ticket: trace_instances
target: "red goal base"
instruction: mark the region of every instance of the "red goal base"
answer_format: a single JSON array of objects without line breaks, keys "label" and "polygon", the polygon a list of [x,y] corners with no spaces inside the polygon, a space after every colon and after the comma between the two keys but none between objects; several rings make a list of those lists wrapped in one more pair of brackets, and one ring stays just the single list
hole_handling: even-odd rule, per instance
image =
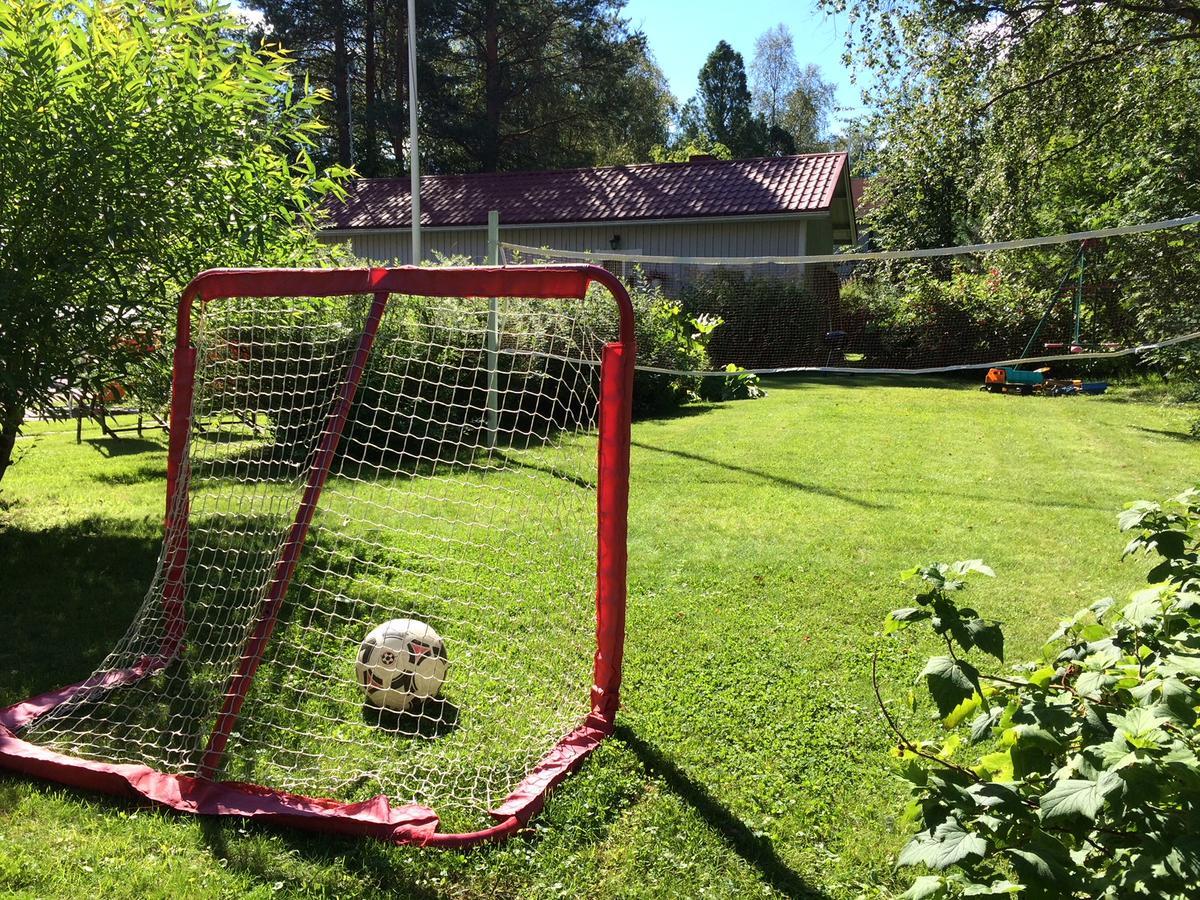
[{"label": "red goal base", "polygon": [[34,697],[0,710],[0,759],[4,767],[34,777],[125,798],[147,800],[179,812],[215,816],[232,816],[316,831],[374,838],[391,843],[448,848],[465,847],[511,837],[543,807],[546,794],[572,771],[613,731],[613,721],[595,712],[554,747],[499,806],[489,812],[498,822],[489,828],[467,833],[439,833],[439,818],[432,809],[415,803],[393,808],[385,795],[354,803],[287,793],[254,784],[203,779],[192,776],[161,773],[145,765],[103,763],[56,752],[17,738],[15,732],[78,693],[131,684],[161,669],[164,660],[147,660],[136,668],[110,673],[103,682],[86,681]]}]

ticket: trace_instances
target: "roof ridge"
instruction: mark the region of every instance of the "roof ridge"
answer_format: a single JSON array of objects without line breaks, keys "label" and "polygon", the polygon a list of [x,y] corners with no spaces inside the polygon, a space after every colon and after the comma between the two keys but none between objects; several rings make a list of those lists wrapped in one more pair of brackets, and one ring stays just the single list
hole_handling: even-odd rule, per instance
[{"label": "roof ridge", "polygon": [[[488,172],[446,173],[424,173],[420,178],[469,178],[486,177],[503,178],[534,175],[540,176],[581,172],[595,172],[658,167],[693,167],[718,164],[777,162],[836,156],[848,156],[848,151],[828,151],[830,152],[773,156],[748,157],[726,160],[716,158],[695,160],[653,162],[655,161],[599,166],[586,166],[551,169],[526,169]],[[352,183],[410,182],[410,176],[379,176],[375,177],[357,177]]]}]

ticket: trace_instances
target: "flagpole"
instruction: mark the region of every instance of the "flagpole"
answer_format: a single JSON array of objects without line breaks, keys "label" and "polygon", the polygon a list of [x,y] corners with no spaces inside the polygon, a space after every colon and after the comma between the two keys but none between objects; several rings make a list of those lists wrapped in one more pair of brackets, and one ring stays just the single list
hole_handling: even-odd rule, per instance
[{"label": "flagpole", "polygon": [[415,0],[408,0],[408,27],[410,146],[411,192],[412,218],[412,265],[419,265],[421,260],[421,246],[420,223],[421,217],[420,194],[420,165],[418,121]]}]

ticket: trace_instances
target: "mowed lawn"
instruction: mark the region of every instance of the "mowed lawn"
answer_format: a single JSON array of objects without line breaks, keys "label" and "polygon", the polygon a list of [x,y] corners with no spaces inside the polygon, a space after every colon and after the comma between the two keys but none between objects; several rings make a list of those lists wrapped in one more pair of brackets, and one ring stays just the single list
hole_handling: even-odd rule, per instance
[{"label": "mowed lawn", "polygon": [[[999,575],[974,587],[974,606],[1005,623],[1011,662],[1035,654],[1059,618],[1099,596],[1128,591],[1143,578],[1144,564],[1121,561],[1115,514],[1128,500],[1173,494],[1196,481],[1200,445],[1185,438],[1189,410],[1136,401],[1120,392],[1105,398],[1051,399],[989,396],[965,385],[931,381],[799,380],[767,383],[767,399],[696,408],[634,426],[629,615],[624,703],[619,734],[562,786],[525,836],[498,848],[446,854],[168,814],[0,774],[0,890],[33,897],[259,896],[398,897],[881,895],[900,887],[890,857],[905,838],[903,789],[889,771],[889,736],[875,707],[869,676],[872,652],[880,647],[883,693],[902,701],[922,663],[920,651],[876,636],[883,615],[908,597],[896,573],[918,562],[982,556]],[[78,447],[72,434],[41,434],[36,427],[19,443],[21,459],[0,487],[0,704],[84,677],[124,632],[143,595],[157,558],[165,468],[164,444],[155,436],[114,441],[92,434]],[[915,732],[931,727],[920,713],[907,719]]]}]

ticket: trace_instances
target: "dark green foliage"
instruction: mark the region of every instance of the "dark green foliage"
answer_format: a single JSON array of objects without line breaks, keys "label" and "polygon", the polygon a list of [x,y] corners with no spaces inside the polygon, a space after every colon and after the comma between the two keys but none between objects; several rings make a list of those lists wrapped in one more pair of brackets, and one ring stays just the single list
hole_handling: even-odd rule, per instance
[{"label": "dark green foliage", "polygon": [[[821,288],[817,271],[793,277],[776,277],[749,273],[743,270],[718,268],[684,284],[679,301],[691,315],[719,316],[724,323],[711,339],[708,349],[714,363],[720,367],[730,363],[750,368],[763,368],[804,364],[824,364],[828,357],[828,350],[823,341],[823,324],[830,321],[835,290]],[[815,327],[798,327],[796,323],[820,323]]]},{"label": "dark green foliage", "polygon": [[[1019,892],[1028,897],[1192,897],[1200,880],[1200,812],[1200,731],[1197,727],[1200,684],[1200,489],[1189,490],[1165,504],[1137,501],[1119,515],[1119,528],[1132,535],[1124,555],[1148,555],[1158,560],[1147,576],[1152,586],[1137,591],[1123,604],[1108,597],[1076,613],[1051,636],[1045,662],[1022,666],[1005,675],[982,674],[966,657],[973,649],[1003,659],[1001,628],[955,600],[969,572],[993,573],[977,561],[929,566],[906,573],[924,581],[915,606],[891,612],[883,630],[888,634],[927,620],[949,654],[931,658],[922,673],[949,736],[941,742],[909,740],[884,707],[897,738],[901,775],[910,782],[919,831],[899,855],[898,866],[923,866],[938,873],[917,877],[906,897],[955,897]],[[976,752],[963,753],[964,733]]]},{"label": "dark green foliage", "polygon": [[765,150],[767,131],[764,121],[751,112],[751,100],[743,58],[723,39],[709,55],[699,74],[698,98],[704,130],[716,141],[729,147],[735,157],[760,155]]},{"label": "dark green foliage", "polygon": [[205,267],[285,263],[309,258],[314,251],[313,209],[342,173],[319,171],[307,152],[321,126],[313,118],[319,99],[296,85],[287,56],[270,49],[252,50],[223,9],[210,10],[179,0],[147,6],[134,0],[0,0],[0,307],[0,477],[5,470],[25,409],[47,405],[63,384],[92,391],[141,367],[148,348],[167,344],[180,287]]},{"label": "dark green foliage", "polygon": [[[1053,285],[1035,288],[996,269],[982,274],[962,267],[945,276],[935,274],[928,265],[921,263],[909,266],[893,265],[862,270],[840,287],[840,302],[848,349],[865,354],[873,365],[920,366],[935,360],[1000,359],[1018,356],[1043,312]],[[1070,300],[1060,303],[1056,316],[1047,329],[1048,335],[1070,334]]]},{"label": "dark green foliage", "polygon": [[[653,146],[664,143],[672,98],[642,36],[620,14],[622,4],[613,0],[422,0],[417,5],[418,96],[420,101],[422,169],[427,172],[468,172],[628,163],[645,160]],[[334,126],[320,152],[369,176],[401,175],[408,170],[408,24],[405,0],[335,0],[318,4],[299,0],[256,0],[246,5],[263,12],[272,37],[297,52],[305,74],[330,91],[325,116]]]}]

